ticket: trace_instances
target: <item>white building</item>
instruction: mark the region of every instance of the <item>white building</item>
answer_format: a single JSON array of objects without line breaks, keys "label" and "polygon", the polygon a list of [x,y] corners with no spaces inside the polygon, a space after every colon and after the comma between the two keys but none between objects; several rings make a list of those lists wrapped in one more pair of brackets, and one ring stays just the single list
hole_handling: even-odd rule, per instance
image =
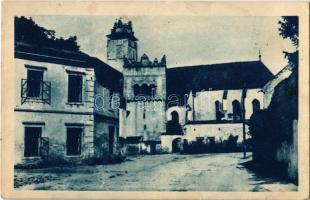
[{"label": "white building", "polygon": [[[99,108],[95,106],[95,95],[100,95],[99,90],[106,92],[105,98],[109,98],[111,91],[120,93],[120,87],[115,87],[115,82],[119,82],[121,74],[104,63],[83,53],[74,52],[42,47],[40,48],[20,42],[15,42],[15,49],[15,99],[15,164],[33,164],[45,161],[56,163],[67,162],[80,162],[95,159],[103,159],[107,156],[117,152],[118,118],[118,114],[115,110],[109,111],[109,103]],[[109,83],[101,78],[108,73],[111,81]]]}]

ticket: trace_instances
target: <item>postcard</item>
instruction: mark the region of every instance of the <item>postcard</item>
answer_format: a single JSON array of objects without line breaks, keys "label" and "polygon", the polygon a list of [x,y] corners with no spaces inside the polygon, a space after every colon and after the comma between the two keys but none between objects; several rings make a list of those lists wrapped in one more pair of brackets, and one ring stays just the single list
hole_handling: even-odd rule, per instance
[{"label": "postcard", "polygon": [[2,56],[2,198],[7,199],[16,198],[127,199],[307,199],[309,194],[309,3],[267,3],[162,2],[42,1],[3,1]]}]

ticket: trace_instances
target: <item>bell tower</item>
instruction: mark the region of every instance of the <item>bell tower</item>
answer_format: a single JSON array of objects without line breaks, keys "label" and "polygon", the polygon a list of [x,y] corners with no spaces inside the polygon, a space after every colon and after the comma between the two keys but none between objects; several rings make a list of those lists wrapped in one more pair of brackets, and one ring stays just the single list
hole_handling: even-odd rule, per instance
[{"label": "bell tower", "polygon": [[126,99],[126,110],[130,113],[127,119],[127,122],[125,126],[127,138],[131,137],[134,138],[138,138],[141,145],[140,150],[149,152],[150,153],[156,153],[157,145],[160,146],[160,137],[162,133],[166,133],[166,56],[163,56],[159,61],[156,57],[152,62],[146,54],[143,54],[139,60],[134,62],[125,61],[123,72],[124,82],[123,95]]},{"label": "bell tower", "polygon": [[138,51],[137,53],[138,47],[137,43],[138,39],[134,36],[134,33],[132,27],[132,22],[128,20],[128,23],[124,23],[120,18],[117,22],[115,22],[113,27],[109,35],[107,35],[107,58],[108,62],[111,66],[115,66],[119,68],[119,69],[123,69],[123,67],[125,60],[127,60],[131,62],[133,62],[137,61]]}]

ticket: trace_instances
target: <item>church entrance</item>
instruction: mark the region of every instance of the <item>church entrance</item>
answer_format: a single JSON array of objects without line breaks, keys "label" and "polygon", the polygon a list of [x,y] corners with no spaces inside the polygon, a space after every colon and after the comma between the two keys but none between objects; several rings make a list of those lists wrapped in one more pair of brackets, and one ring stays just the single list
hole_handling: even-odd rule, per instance
[{"label": "church entrance", "polygon": [[182,148],[182,139],[181,138],[177,138],[173,140],[172,143],[172,153],[174,153],[181,152]]}]

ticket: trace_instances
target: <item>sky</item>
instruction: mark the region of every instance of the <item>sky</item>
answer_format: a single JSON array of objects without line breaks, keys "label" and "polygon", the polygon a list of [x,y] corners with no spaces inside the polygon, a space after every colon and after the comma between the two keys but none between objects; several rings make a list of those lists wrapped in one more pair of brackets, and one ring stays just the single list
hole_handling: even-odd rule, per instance
[{"label": "sky", "polygon": [[31,16],[36,23],[48,29],[56,30],[56,36],[66,38],[73,35],[77,36],[79,45],[81,50],[106,62],[106,48],[107,40],[106,35],[109,34],[114,22],[121,17],[124,22],[131,20],[133,24],[133,29],[138,40],[138,51],[139,57],[145,52],[152,61],[155,57],[159,59],[165,54],[167,58],[167,67],[178,67],[205,64],[258,60],[260,50],[261,54],[262,62],[269,68],[272,73],[276,74],[287,64],[287,60],[284,58],[283,51],[293,51],[294,48],[288,39],[284,40],[279,34],[278,30],[280,17],[221,17],[199,16],[132,16],[128,17],[124,16]]}]

